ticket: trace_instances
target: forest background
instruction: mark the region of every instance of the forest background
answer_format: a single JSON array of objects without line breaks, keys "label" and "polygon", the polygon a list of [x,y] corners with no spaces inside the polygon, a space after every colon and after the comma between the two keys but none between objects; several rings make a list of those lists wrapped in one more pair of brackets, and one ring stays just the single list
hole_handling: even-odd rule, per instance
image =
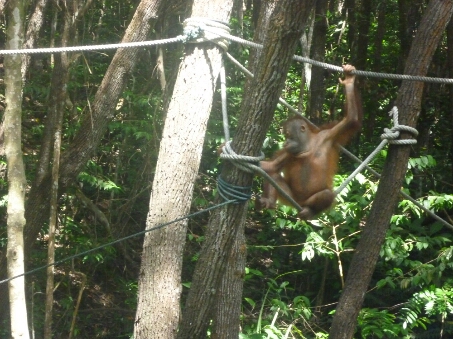
[{"label": "forest background", "polygon": [[[121,59],[120,66],[131,67],[122,85],[118,84],[119,97],[110,103],[114,110],[105,117],[106,130],[91,124],[96,94],[110,66],[115,64],[115,50],[34,55],[29,59],[24,78],[22,110],[22,144],[27,185],[25,241],[27,270],[45,265],[47,261],[50,179],[54,130],[61,120],[62,150],[56,236],[56,261],[144,230],[163,127],[184,45],[176,43],[162,46],[137,48],[129,66]],[[241,336],[245,338],[327,338],[335,308],[345,284],[345,277],[377,190],[378,178],[364,170],[340,195],[334,208],[311,222],[299,222],[294,209],[283,206],[274,211],[255,211],[251,199],[246,220],[247,256],[241,317]],[[392,216],[372,279],[357,321],[356,338],[447,338],[452,335],[453,291],[451,275],[452,230],[433,219],[408,200],[401,199]],[[360,70],[403,74],[412,42],[429,1],[318,0],[295,53],[338,66],[348,62]],[[143,236],[137,236],[56,266],[53,317],[53,337],[104,338],[129,338],[133,333],[143,241]],[[453,210],[453,91],[450,84],[425,83],[417,125],[419,142],[412,147],[403,189],[425,206],[451,223]],[[97,1],[50,2],[42,0],[26,6],[26,41],[37,47],[107,44],[122,41],[140,1]],[[291,65],[281,96],[317,124],[341,118],[343,94],[337,80],[341,74],[295,62]],[[359,78],[365,117],[362,132],[348,149],[363,159],[380,143],[380,134],[392,124],[387,112],[393,107],[402,81],[374,78]],[[216,193],[216,182],[221,166],[216,150],[224,140],[220,95],[217,91],[207,129],[201,163],[194,189],[191,212],[200,211],[213,204]],[[191,1],[169,1],[159,7],[157,17],[147,18],[153,26],[142,40],[170,39],[182,33],[184,19],[190,16]],[[208,214],[201,214],[189,220],[182,266],[182,305],[186,299],[195,266],[204,240]],[[46,270],[26,276],[27,306],[30,330],[40,339],[44,330]],[[235,0],[230,24],[231,34],[249,40],[261,29],[258,18],[262,2]],[[236,66],[226,60],[228,110],[233,140],[240,112],[245,76]],[[453,26],[451,22],[445,31],[428,69],[429,77],[453,78]],[[7,162],[2,150],[0,181],[0,273],[4,279],[6,246]],[[285,107],[278,108],[262,149],[269,156],[282,145],[281,124],[291,114]],[[244,64],[252,66],[249,47],[232,43],[227,51]],[[335,183],[338,187],[357,165],[344,156]],[[9,338],[10,326],[6,307],[1,310],[0,338]],[[372,168],[381,173],[388,151],[383,149],[372,163]],[[35,13],[41,11],[41,27],[33,32]],[[0,34],[1,47],[6,45],[5,15]],[[259,196],[262,179],[255,177],[253,193]],[[88,128],[100,128],[98,137],[85,134]],[[4,112],[5,102],[3,98],[0,103]]]}]

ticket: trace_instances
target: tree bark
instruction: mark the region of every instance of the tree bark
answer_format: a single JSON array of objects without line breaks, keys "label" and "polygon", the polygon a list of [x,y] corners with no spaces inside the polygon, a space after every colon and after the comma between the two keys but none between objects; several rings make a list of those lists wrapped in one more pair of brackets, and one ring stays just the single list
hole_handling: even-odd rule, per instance
[{"label": "tree bark", "polygon": [[[125,49],[118,49],[111,63],[95,96],[91,112],[85,116],[82,125],[68,149],[62,154],[59,186],[61,191],[72,184],[77,176],[97,147],[106,131],[108,124],[114,116],[115,107],[119,97],[139,56],[140,48],[127,48]],[[25,229],[24,245],[27,253],[33,246],[38,233],[49,218],[49,205],[50,197],[49,193],[51,183],[50,172],[41,181],[32,185],[27,197],[25,215],[27,222]],[[121,42],[145,41],[165,3],[161,0],[142,0],[139,4]],[[4,277],[6,273],[5,255],[0,258],[0,277]],[[6,300],[7,290],[0,285],[0,300]]]},{"label": "tree bark", "polygon": [[[391,145],[373,205],[365,227],[350,266],[344,290],[337,307],[330,332],[330,339],[348,339],[353,337],[356,326],[356,320],[373,273],[380,249],[385,239],[385,235],[389,225],[389,221],[398,202],[400,189],[402,185],[407,166],[411,146]],[[427,72],[430,62],[442,35],[453,12],[453,0],[431,0],[423,16],[410,50],[404,74],[424,76]],[[404,81],[400,88],[396,102],[399,110],[400,123],[406,125],[414,127],[418,118],[424,84],[420,82],[414,82]]]},{"label": "tree bark", "polygon": [[[243,271],[238,271],[244,267],[246,252],[242,239],[247,208],[247,203],[239,203],[223,207],[213,212],[209,222],[206,238],[197,263],[178,335],[178,339],[189,338],[205,338],[210,320],[214,318],[213,328],[216,338],[238,338],[240,303],[242,292],[242,281]],[[283,0],[276,3],[276,9],[272,14],[264,43],[264,49],[260,55],[255,77],[246,84],[243,102],[236,135],[233,142],[232,147],[238,154],[251,155],[259,154],[266,132],[270,125],[277,102],[284,84],[291,60],[305,23],[314,4],[314,1]],[[225,163],[221,175],[224,180],[236,186],[246,187],[251,185],[253,176],[238,170],[231,163]],[[230,277],[231,281],[223,280],[222,286],[236,286],[235,290],[229,289],[219,289],[223,277]],[[234,300],[234,305],[225,301],[229,299]],[[235,317],[227,322],[225,314],[229,317]],[[225,293],[235,293],[230,295]]]},{"label": "tree bark", "polygon": [[[453,20],[450,19],[450,21],[447,27],[447,56],[448,74],[451,79],[453,76]],[[448,86],[449,94],[449,106],[450,122],[450,126],[453,126],[453,86]],[[450,157],[450,163],[453,166],[453,132],[450,136],[450,151],[449,153]],[[452,167],[450,171],[451,177],[451,181],[453,181],[453,169]]]},{"label": "tree bark", "polygon": [[356,47],[356,34],[357,26],[356,28],[357,23],[356,16],[356,0],[344,0],[344,6],[342,12],[344,16],[348,26],[347,37],[347,42],[349,47],[349,51],[352,59],[350,62],[355,63],[356,60],[355,57],[357,54],[355,53]]},{"label": "tree bark", "polygon": [[[318,125],[322,122],[322,115],[325,98],[325,84],[326,70],[319,67],[311,67],[311,74],[308,103],[307,114],[310,119],[313,122]],[[320,0],[316,1],[315,19],[311,51],[311,58],[324,63],[326,48],[325,50],[327,30],[327,19],[326,17],[328,2],[327,0]]]},{"label": "tree bark", "polygon": [[356,68],[362,70],[367,69],[368,52],[369,38],[369,33],[371,21],[372,0],[362,0],[361,3],[360,11],[358,14],[358,21],[357,26],[358,30],[357,45],[357,55],[355,63]]},{"label": "tree bark", "polygon": [[407,58],[409,52],[413,37],[416,31],[418,23],[420,19],[419,15],[420,11],[420,7],[424,6],[424,0],[398,0],[399,22],[399,31],[398,29],[400,40],[400,58],[398,66],[397,73],[401,73],[402,70],[405,69],[405,61]]},{"label": "tree bark", "polygon": [[[46,7],[48,3],[48,0],[37,0],[34,11],[30,18],[28,25],[23,48],[29,49],[34,48],[44,21],[44,16]],[[27,73],[30,63],[31,59],[31,55],[22,55],[22,74],[24,83],[26,78]]]},{"label": "tree bark", "polygon": [[[67,95],[67,89],[69,80],[70,60],[68,53],[62,53],[55,57],[55,63],[52,77],[51,98],[49,108],[49,116],[50,118],[47,122],[51,129],[48,136],[49,142],[53,140],[53,156],[52,163],[49,218],[48,245],[48,264],[54,263],[55,259],[55,235],[57,220],[58,185],[61,147],[61,139],[63,120]],[[47,268],[46,297],[44,329],[44,339],[52,339],[52,332],[54,277],[54,265]],[[65,7],[63,32],[61,36],[61,46],[69,46],[71,33],[74,29],[74,25],[84,12],[73,13],[72,8]],[[41,169],[47,174],[49,168],[49,163],[42,163]],[[51,148],[48,144],[49,154]]]},{"label": "tree bark", "polygon": [[[146,225],[147,229],[162,223],[168,222],[186,215],[190,210],[193,187],[199,168],[206,129],[221,65],[222,51],[213,42],[187,47],[175,83],[165,122],[150,200],[150,208]],[[180,307],[182,256],[186,237],[187,219],[162,229],[147,233],[144,240],[141,269],[139,279],[138,303],[134,331],[134,338],[173,338],[177,335]],[[233,6],[233,0],[195,0],[192,9],[192,17],[204,17],[228,23]]]},{"label": "tree bark", "polygon": [[[5,55],[5,82],[6,88],[5,95],[6,107],[4,121],[4,135],[5,151],[8,169],[7,239],[7,272],[9,278],[24,273],[24,251],[23,232],[25,224],[24,209],[24,202],[26,185],[25,170],[23,160],[21,142],[22,88],[21,55]],[[8,281],[11,331],[11,338],[29,338],[25,291],[24,276]],[[20,0],[11,0],[7,6],[7,49],[18,49],[22,47],[24,36],[23,28],[25,15],[24,10],[25,2]]]},{"label": "tree bark", "polygon": [[[384,37],[386,29],[386,18],[387,0],[381,0],[377,6],[377,26],[376,33],[374,39],[373,69],[376,73],[381,71],[381,62],[383,45]],[[379,103],[377,100],[373,100],[367,103],[367,107],[364,107],[364,111],[368,113],[368,117],[367,122],[363,127],[363,134],[366,142],[370,142],[372,139],[376,123],[376,112],[378,109]],[[364,104],[367,101],[363,100]]]}]

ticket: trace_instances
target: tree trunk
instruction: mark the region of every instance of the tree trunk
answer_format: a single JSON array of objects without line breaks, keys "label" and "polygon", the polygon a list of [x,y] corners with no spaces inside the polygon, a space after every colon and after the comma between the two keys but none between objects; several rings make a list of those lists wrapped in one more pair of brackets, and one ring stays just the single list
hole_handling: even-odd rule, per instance
[{"label": "tree trunk", "polygon": [[[297,108],[299,112],[306,112],[304,98],[306,94],[306,89],[310,89],[312,64],[305,63],[301,71],[301,75],[299,101]],[[307,27],[303,33],[300,39],[301,49],[301,56],[309,58],[310,56],[313,38],[314,25],[315,21],[314,19],[314,15],[311,15],[311,19],[307,23]]]},{"label": "tree trunk", "polygon": [[[199,168],[206,129],[221,64],[222,50],[211,42],[198,45],[191,45],[186,48],[185,55],[180,65],[164,127],[150,200],[150,208],[146,225],[147,229],[162,223],[168,222],[186,215],[190,210],[193,187]],[[186,236],[187,221],[185,220],[159,230],[147,233],[144,241],[139,282],[138,301],[134,333],[134,338],[172,338],[176,336],[180,313],[182,255]],[[192,17],[204,17],[228,23],[233,5],[233,0],[196,0],[193,5]]]},{"label": "tree trunk", "polygon": [[[238,338],[240,303],[242,292],[242,279],[244,272],[237,269],[244,267],[246,250],[242,240],[247,207],[247,203],[239,203],[223,207],[213,212],[209,222],[206,238],[198,260],[177,338],[205,338],[210,320],[214,319],[213,328],[216,338]],[[260,55],[255,77],[246,84],[243,102],[236,135],[233,142],[232,147],[238,154],[251,155],[259,154],[266,132],[270,125],[277,102],[285,81],[292,57],[314,1],[283,0],[276,3],[276,7],[271,17],[262,53]],[[253,176],[239,170],[229,163],[225,163],[221,176],[226,181],[236,186],[247,187],[251,185]],[[234,290],[220,288],[227,285],[235,286]],[[235,304],[225,302],[229,299]],[[222,277],[233,279],[228,281]]]},{"label": "tree trunk", "polygon": [[351,56],[351,62],[354,63],[356,62],[355,56],[357,55],[355,52],[355,47],[356,26],[357,22],[356,17],[356,0],[344,0],[344,6],[342,10],[344,16],[348,26],[347,37],[347,41],[349,48],[349,52]]},{"label": "tree trunk", "polygon": [[377,12],[377,27],[374,42],[374,56],[373,54],[374,69],[372,69],[376,72],[380,72],[381,68],[381,63],[382,53],[384,38],[386,30],[386,22],[387,4],[387,0],[381,0],[378,5],[376,10]]},{"label": "tree trunk", "polygon": [[358,14],[358,21],[357,25],[358,29],[357,48],[357,55],[355,63],[356,69],[363,70],[367,69],[367,65],[368,53],[367,53],[369,42],[369,34],[371,17],[372,5],[372,0],[362,0],[361,3],[360,11]]},{"label": "tree trunk", "polygon": [[[29,21],[25,38],[25,42],[23,48],[29,49],[34,48],[44,21],[44,16],[46,7],[48,3],[48,0],[40,0],[36,2],[35,9],[29,20]],[[22,55],[22,74],[24,83],[26,78],[27,73],[30,63],[31,59],[31,55]]]},{"label": "tree trunk", "polygon": [[[322,122],[322,115],[325,98],[325,86],[326,70],[319,67],[311,67],[311,74],[307,114],[310,119],[313,122],[318,125]],[[315,18],[315,22],[314,26],[311,52],[311,58],[317,61],[324,62],[326,49],[325,51],[327,28],[327,19],[326,17],[328,2],[327,0],[318,0],[316,3]]]},{"label": "tree trunk", "polygon": [[[385,20],[386,16],[387,0],[383,0],[379,2],[376,10],[377,12],[377,27],[374,42],[373,69],[376,73],[381,71],[381,65],[382,51],[384,38],[386,27],[386,22]],[[379,103],[377,100],[373,100],[367,102],[367,107],[364,108],[364,111],[368,113],[367,123],[363,127],[363,132],[365,139],[365,141],[369,142],[372,140],[375,127],[376,123],[376,111],[378,111]],[[367,101],[363,100],[364,104]]]},{"label": "tree trunk", "polygon": [[[47,122],[50,127],[48,138],[49,142],[53,141],[53,146],[48,145],[49,156],[51,148],[53,148],[53,155],[52,164],[49,212],[48,251],[48,264],[54,263],[55,259],[55,233],[57,222],[58,180],[59,174],[62,126],[69,79],[70,61],[67,53],[62,53],[55,57],[55,63],[52,77],[51,96],[48,115],[49,118]],[[48,266],[47,271],[45,316],[44,327],[44,339],[52,339],[52,334],[53,297],[54,285],[54,266]],[[74,26],[82,12],[73,13],[71,8],[66,7],[64,13],[64,25],[63,32],[61,36],[61,46],[68,46],[70,41]],[[49,167],[49,163],[42,163],[41,170],[47,174]]]},{"label": "tree trunk", "polygon": [[213,317],[214,323],[211,338],[216,339],[227,339],[225,338],[237,339],[239,334],[242,297],[242,292],[244,280],[246,257],[247,252],[245,234],[243,228],[236,233],[236,237],[228,256],[228,263],[222,276],[215,298],[216,298],[214,306],[215,310]]},{"label": "tree trunk", "polygon": [[[407,167],[407,163],[411,146],[393,145],[389,149],[388,156],[372,208],[355,253],[351,262],[344,290],[337,307],[330,332],[330,339],[348,339],[353,337],[356,325],[356,320],[373,273],[380,249],[385,239],[385,235],[389,225],[389,221],[398,202],[399,194]],[[405,74],[422,76],[426,74],[434,52],[450,18],[453,12],[453,0],[431,0],[424,14],[411,48],[406,65]],[[414,127],[418,118],[424,83],[404,81],[401,86],[397,99],[397,105],[400,117],[400,123],[406,125]]]},{"label": "tree trunk", "polygon": [[[25,223],[24,210],[24,201],[26,185],[25,173],[21,145],[22,86],[21,63],[21,55],[5,55],[5,80],[6,90],[5,95],[6,107],[4,121],[4,135],[5,151],[8,169],[7,239],[7,266],[8,278],[24,273],[24,251],[23,232]],[[11,338],[29,338],[25,293],[24,276],[8,281],[11,331]],[[21,49],[24,36],[23,28],[24,24],[24,2],[20,0],[11,0],[7,6],[7,49]]]},{"label": "tree trunk", "polygon": [[[453,76],[453,20],[450,19],[450,21],[447,27],[447,56],[448,74],[451,79]],[[450,122],[450,126],[453,126],[453,86],[448,86],[449,94],[449,106]],[[450,163],[453,167],[453,133],[450,133],[450,151],[449,153]],[[451,177],[451,181],[453,181],[453,169],[452,167],[450,171]]]},{"label": "tree trunk", "polygon": [[415,34],[420,17],[419,18],[420,9],[424,4],[424,0],[398,0],[399,22],[399,30],[398,30],[400,38],[400,58],[397,73],[401,73],[402,70],[405,69],[405,60],[406,60],[411,46],[412,38]]},{"label": "tree trunk", "polygon": [[[60,191],[71,185],[94,151],[105,133],[108,123],[113,119],[116,104],[129,77],[129,74],[135,65],[139,55],[140,48],[125,48],[117,51],[96,94],[92,107],[92,113],[86,115],[82,125],[68,149],[62,156],[60,171]],[[51,181],[49,172],[41,181],[33,184],[28,194],[26,205],[26,223],[24,243],[27,251],[32,248],[38,233],[49,218],[49,205],[50,197],[49,193]],[[162,0],[142,0],[139,5],[124,35],[122,42],[145,41],[149,34],[162,7]],[[6,266],[4,256],[0,258],[0,278],[5,276]],[[0,300],[6,300],[6,290],[0,286]]]}]

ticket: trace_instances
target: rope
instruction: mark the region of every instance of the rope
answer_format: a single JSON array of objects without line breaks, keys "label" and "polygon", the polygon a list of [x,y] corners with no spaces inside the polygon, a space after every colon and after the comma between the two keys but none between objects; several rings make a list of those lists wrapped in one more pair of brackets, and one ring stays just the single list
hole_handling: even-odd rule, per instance
[{"label": "rope", "polygon": [[402,145],[411,145],[417,143],[416,139],[398,139],[401,131],[404,131],[410,133],[415,137],[418,136],[418,131],[414,128],[404,125],[400,125],[398,122],[398,110],[395,105],[389,113],[389,115],[393,116],[393,122],[394,126],[390,129],[385,128],[384,132],[381,136],[382,141],[376,148],[349,176],[335,191],[335,195],[337,195],[354,179],[356,175],[362,171],[387,144]]},{"label": "rope", "polygon": [[231,146],[231,141],[227,141],[222,148],[222,153],[220,154],[220,158],[226,160],[230,161],[232,163],[238,168],[245,172],[250,173],[254,173],[254,166],[258,167],[259,162],[265,158],[265,156],[263,152],[257,157],[241,155],[236,154]]},{"label": "rope", "polygon": [[176,219],[172,221],[160,224],[156,226],[113,241],[88,250],[65,258],[54,262],[17,275],[0,281],[0,285],[8,282],[23,276],[29,275],[45,269],[49,267],[58,265],[70,260],[89,254],[96,251],[107,247],[144,234],[163,228],[172,224],[186,219],[190,219],[198,215],[218,208],[237,201],[233,199],[221,203],[193,213]]},{"label": "rope", "polygon": [[226,201],[232,200],[236,200],[235,204],[239,204],[248,201],[251,197],[252,193],[251,192],[252,187],[250,186],[243,187],[241,186],[233,185],[227,182],[219,176],[217,182],[218,191],[220,196]]},{"label": "rope", "polygon": [[[54,48],[45,48],[10,50],[0,50],[0,55],[52,53],[86,51],[144,47],[180,42],[186,42],[197,43],[209,41],[215,43],[224,50],[228,58],[250,77],[254,75],[249,71],[227,52],[229,41],[233,41],[257,49],[262,49],[263,45],[230,35],[230,30],[227,24],[222,22],[200,17],[193,17],[184,20],[184,34],[173,38],[150,41],[134,42],[101,45],[77,46]],[[398,112],[395,106],[394,121],[394,126],[391,130],[385,129],[385,133],[380,137],[384,140],[370,155],[334,193],[338,194],[350,181],[350,177],[354,178],[365,167],[375,175],[381,176],[367,165],[371,160],[387,143],[394,144],[412,144],[417,142],[413,139],[396,140],[402,130],[417,135],[417,131],[411,127],[398,124]],[[227,159],[234,162],[236,166],[247,172],[257,172],[266,178],[279,192],[285,198],[299,210],[302,209],[291,197],[287,195],[269,175],[258,166],[248,163],[248,158],[252,158],[251,163],[262,157],[257,157],[238,156],[229,146],[222,148],[232,152],[228,154],[221,153],[221,158]],[[382,78],[396,80],[419,81],[438,83],[453,84],[453,79],[373,72],[355,70],[351,73],[360,76]],[[293,59],[297,61],[311,64],[315,66],[335,71],[342,72],[341,67],[318,61],[305,57],[294,55]],[[445,221],[403,192],[400,192],[403,196],[444,224],[452,228],[453,226]],[[222,106],[224,117],[225,146],[229,145],[229,133],[226,109],[226,97],[222,95]],[[241,190],[246,188],[231,185],[219,178],[221,190],[226,187],[226,192],[232,188]],[[278,101],[296,115],[303,115],[280,97]],[[341,150],[356,161],[361,162],[358,158],[341,146]],[[222,88],[225,83],[224,65],[220,73]],[[243,192],[236,192],[240,198]],[[221,91],[226,93],[226,87]],[[313,127],[315,125],[307,120]]]},{"label": "rope", "polygon": [[[440,78],[421,76],[401,74],[382,73],[357,70],[355,70],[350,73],[361,76],[379,78],[395,80],[420,81],[434,83],[453,84],[453,79],[449,78]],[[338,72],[343,72],[341,67],[322,62],[316,61],[306,57],[295,55],[293,59],[300,62],[307,63],[323,68]]]},{"label": "rope", "polygon": [[[410,127],[398,124],[398,111],[396,106],[389,113],[389,115],[393,115],[394,127],[391,129],[384,129],[384,133],[381,135],[382,141],[374,151],[363,161],[352,153],[342,146],[340,147],[341,151],[356,162],[360,164],[356,170],[349,176],[335,192],[336,195],[340,193],[349,183],[353,178],[365,168],[378,178],[382,176],[372,168],[368,166],[369,162],[383,149],[387,143],[396,143],[409,144],[416,143],[416,140],[409,139],[399,140],[394,140],[399,137],[399,132],[406,131],[418,136],[418,132]],[[449,223],[427,208],[422,204],[403,191],[400,191],[400,195],[411,202],[443,225],[453,230],[453,225]],[[261,175],[273,185],[279,192],[282,196],[300,211],[300,206],[290,197],[283,190],[279,190],[279,186],[275,182],[268,174],[259,167],[253,168],[253,170]],[[229,53],[225,53],[228,58],[248,76],[252,78],[255,76]],[[292,112],[301,116],[303,115],[280,97],[279,102],[286,107]],[[314,61],[313,62],[314,65],[320,67],[329,66],[331,65]],[[310,123],[314,128],[318,129],[318,127],[306,119],[307,123]],[[337,67],[333,70],[342,71],[339,67],[333,66],[331,67]]]},{"label": "rope", "polygon": [[227,23],[222,22],[206,18],[198,17],[192,17],[184,20],[184,35],[186,38],[185,42],[194,43],[213,42],[223,49],[224,51],[228,50],[229,43],[229,39],[226,37],[230,37],[230,29]]},{"label": "rope", "polygon": [[[197,17],[192,17],[185,20],[183,24],[184,27],[183,34],[173,38],[150,41],[134,42],[100,45],[76,46],[53,48],[20,49],[10,50],[0,50],[0,55],[23,54],[55,53],[64,52],[73,52],[103,50],[122,48],[128,48],[145,47],[180,42],[184,42],[197,43],[209,41],[215,43],[225,51],[228,49],[229,42],[231,41],[257,49],[262,49],[263,45],[231,35],[228,25],[225,23],[207,18]],[[362,76],[396,80],[419,81],[435,83],[453,84],[453,79],[399,74],[383,73],[355,70],[351,73]],[[312,65],[338,72],[342,71],[341,67],[318,61],[302,56],[294,55],[293,59],[300,62],[312,64]]]},{"label": "rope", "polygon": [[283,190],[273,178],[259,166],[259,162],[265,158],[264,154],[261,151],[261,155],[257,157],[239,155],[235,153],[231,146],[231,140],[225,143],[222,149],[222,153],[220,155],[221,159],[227,160],[233,163],[236,167],[245,172],[250,173],[257,173],[263,177],[278,191],[280,195],[284,198],[296,208],[299,213],[303,209],[287,192]]},{"label": "rope", "polygon": [[[375,151],[370,154],[368,158],[363,161],[352,153],[342,146],[340,147],[341,151],[356,162],[360,164],[358,168],[349,176],[335,192],[336,195],[341,192],[355,176],[365,168],[378,178],[382,176],[372,168],[367,165],[383,147],[388,143],[395,143],[402,142],[402,144],[407,143],[411,144],[417,141],[410,139],[394,140],[399,137],[399,131],[405,131],[417,135],[417,131],[407,126],[399,125],[398,120],[398,109],[395,107],[388,113],[393,115],[394,126],[391,130],[385,129],[383,134],[381,135],[382,141]],[[410,201],[426,213],[445,226],[453,230],[453,225],[443,219],[406,193],[401,190],[400,193],[404,198]],[[330,69],[335,71],[342,72],[342,68],[303,57],[295,56],[294,58],[298,61],[310,63],[316,66]],[[248,76],[252,78],[255,76],[229,53],[225,53],[228,58]],[[253,169],[264,177],[278,190],[278,185],[274,185],[275,181],[270,177],[260,167]],[[432,80],[432,82],[443,82],[450,83],[453,79],[443,79],[420,77],[416,77],[416,80],[424,81],[425,79]],[[303,115],[280,97],[279,102],[286,107],[292,112],[298,115]],[[370,72],[366,72],[355,70],[354,74],[377,77],[378,73]],[[300,206],[290,197],[286,196],[286,192],[278,191],[281,194],[299,210]],[[310,123],[314,128],[318,129],[318,127],[306,119],[307,123]],[[405,80],[412,80],[410,76],[404,75]],[[236,39],[237,42],[245,44],[241,39]],[[262,48],[262,45],[252,47]]]},{"label": "rope", "polygon": [[226,143],[230,140],[229,125],[228,119],[227,104],[227,99],[226,80],[225,67],[224,62],[224,58],[222,58],[221,61],[220,77],[221,93],[221,100],[222,110],[223,124],[225,140]]},{"label": "rope", "polygon": [[146,47],[165,44],[180,42],[185,42],[186,37],[182,35],[173,38],[150,41],[132,42],[112,44],[99,45],[77,46],[62,47],[50,48],[43,48],[11,50],[0,50],[0,55],[23,54],[36,54],[49,53],[72,52],[101,50],[124,48]]}]

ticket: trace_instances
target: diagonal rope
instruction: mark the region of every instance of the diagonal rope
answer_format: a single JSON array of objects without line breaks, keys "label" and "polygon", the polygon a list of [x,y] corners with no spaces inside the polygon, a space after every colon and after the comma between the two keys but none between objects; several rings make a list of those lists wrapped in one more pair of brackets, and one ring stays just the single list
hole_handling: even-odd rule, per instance
[{"label": "diagonal rope", "polygon": [[196,216],[201,214],[218,208],[236,202],[236,200],[228,200],[221,203],[193,213],[176,219],[139,232],[133,234],[99,246],[88,250],[62,259],[17,275],[0,281],[0,285],[23,276],[29,275],[45,269],[49,267],[58,265],[70,260],[86,255],[99,250],[116,244],[135,237],[163,228],[186,219],[190,219]]}]

